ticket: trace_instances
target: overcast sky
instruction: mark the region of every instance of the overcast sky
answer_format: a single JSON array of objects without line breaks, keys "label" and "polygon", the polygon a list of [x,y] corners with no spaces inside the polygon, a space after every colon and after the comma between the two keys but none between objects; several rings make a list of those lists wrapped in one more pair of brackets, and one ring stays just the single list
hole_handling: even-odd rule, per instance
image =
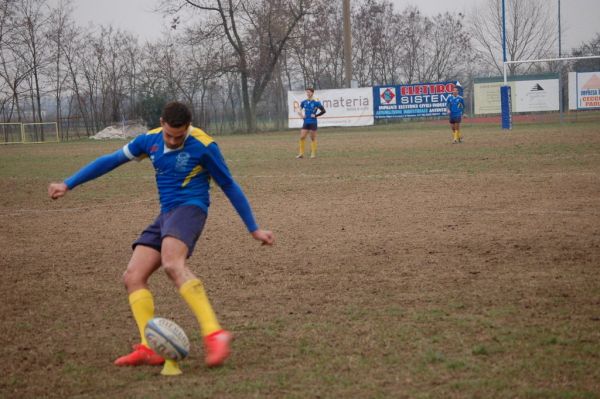
[{"label": "overcast sky", "polygon": [[[157,4],[157,0],[73,0],[75,18],[79,19],[81,25],[86,26],[90,23],[107,25],[112,24],[116,27],[136,33],[141,39],[156,40],[160,35],[168,21],[153,11],[153,7]],[[595,33],[600,32],[600,0],[561,0],[562,40],[563,51],[567,52],[570,48],[579,46],[583,41],[588,41],[594,37]],[[474,6],[487,0],[391,0],[399,10],[410,4],[417,5],[425,15],[433,15],[439,12],[450,11],[459,11],[469,14]],[[557,11],[558,0],[547,0],[548,6]]]}]

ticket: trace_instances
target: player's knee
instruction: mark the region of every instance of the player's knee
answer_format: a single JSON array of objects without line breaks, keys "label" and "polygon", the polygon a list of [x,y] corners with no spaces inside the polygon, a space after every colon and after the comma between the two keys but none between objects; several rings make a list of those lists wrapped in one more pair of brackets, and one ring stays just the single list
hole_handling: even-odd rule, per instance
[{"label": "player's knee", "polygon": [[130,288],[138,285],[143,282],[141,277],[137,272],[133,271],[128,268],[123,274],[122,278],[124,283],[125,287],[129,289]]},{"label": "player's knee", "polygon": [[173,260],[163,259],[163,269],[167,275],[171,280],[176,281],[184,272],[184,268],[183,264],[179,264],[179,262]]}]

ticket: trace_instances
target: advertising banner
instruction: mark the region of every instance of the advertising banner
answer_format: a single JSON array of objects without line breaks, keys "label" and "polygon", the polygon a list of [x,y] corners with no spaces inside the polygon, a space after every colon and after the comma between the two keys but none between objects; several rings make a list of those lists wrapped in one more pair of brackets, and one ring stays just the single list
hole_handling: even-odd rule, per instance
[{"label": "advertising banner", "polygon": [[558,79],[547,79],[543,80],[522,80],[514,82],[516,91],[515,108],[516,112],[558,111],[559,111],[559,83]]},{"label": "advertising banner", "polygon": [[[338,89],[330,90],[315,90],[314,98],[319,100],[323,105],[326,110],[326,114],[318,118],[318,127],[341,126],[365,126],[374,124],[373,111],[373,99],[372,88],[367,88]],[[305,91],[288,91],[288,124],[289,128],[302,128],[303,120],[298,114],[300,108],[300,104],[306,97]]]},{"label": "advertising banner", "polygon": [[[507,83],[511,88],[511,104],[512,112],[517,112],[559,111],[559,83],[557,75],[532,75],[528,76],[512,76]],[[503,79],[499,77],[493,78],[476,79],[474,85],[474,114],[496,114],[501,112],[501,104],[500,89],[503,85]]]},{"label": "advertising banner", "polygon": [[[433,116],[445,116],[447,98],[452,95],[452,90],[457,86],[458,82],[447,82],[425,83],[406,85],[384,86],[373,86],[374,116],[377,119],[394,118],[407,118]],[[462,87],[459,86],[459,94],[462,94]]]},{"label": "advertising banner", "polygon": [[600,108],[600,72],[592,72],[580,73],[574,72],[569,74],[569,108],[576,110],[596,109]]},{"label": "advertising banner", "polygon": [[[503,81],[496,81],[496,82],[474,83],[474,114],[496,114],[501,112],[501,101],[500,92],[503,85]],[[513,93],[515,92],[514,83],[516,82],[508,82],[508,86],[510,86]],[[513,111],[515,108],[514,100],[515,96],[511,96],[511,107]]]}]

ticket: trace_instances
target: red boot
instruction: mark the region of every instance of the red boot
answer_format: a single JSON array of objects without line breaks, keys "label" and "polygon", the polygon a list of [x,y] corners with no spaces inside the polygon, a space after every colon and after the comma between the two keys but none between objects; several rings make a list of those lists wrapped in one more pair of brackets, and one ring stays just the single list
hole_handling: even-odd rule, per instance
[{"label": "red boot", "polygon": [[225,330],[219,330],[205,337],[204,336],[205,358],[205,362],[208,367],[214,367],[221,366],[230,355],[230,349],[229,344],[233,337],[231,333]]},{"label": "red boot", "polygon": [[133,347],[134,350],[130,354],[120,357],[114,361],[114,364],[118,366],[128,366],[151,365],[161,365],[165,362],[164,358],[154,352],[153,350],[142,344],[138,344]]}]

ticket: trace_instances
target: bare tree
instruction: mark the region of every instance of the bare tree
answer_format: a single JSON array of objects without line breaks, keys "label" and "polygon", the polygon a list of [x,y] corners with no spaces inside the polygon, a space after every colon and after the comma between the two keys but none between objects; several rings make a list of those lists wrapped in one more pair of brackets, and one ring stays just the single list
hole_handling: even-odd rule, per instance
[{"label": "bare tree", "polygon": [[403,55],[402,51],[401,38],[403,33],[401,16],[395,13],[393,5],[390,1],[367,0],[352,14],[353,40],[353,63],[354,77],[358,82],[360,86],[383,84],[395,84],[400,82],[399,68],[397,66]]},{"label": "bare tree", "polygon": [[403,80],[407,83],[417,83],[419,76],[420,63],[423,59],[422,50],[426,45],[427,38],[426,33],[431,27],[431,21],[422,14],[417,7],[409,6],[402,11],[400,22],[401,30],[399,39],[402,49],[402,55],[398,61],[398,63],[402,71]]},{"label": "bare tree", "polygon": [[[538,59],[548,57],[555,46],[557,39],[556,20],[546,0],[506,0],[506,48],[508,60]],[[483,66],[503,74],[502,53],[502,0],[490,0],[475,9],[471,21],[471,35],[477,45],[478,57]],[[511,75],[516,73],[520,70],[529,71],[533,64],[509,64],[508,69]]]},{"label": "bare tree", "polygon": [[[0,76],[4,81],[7,88],[7,94],[11,97],[4,102],[4,110],[5,120],[10,120],[16,107],[17,116],[17,120],[21,122],[20,95],[20,87],[22,82],[26,79],[32,69],[25,64],[19,54],[20,50],[18,36],[18,26],[15,21],[15,17],[16,11],[14,1],[8,0],[1,0],[0,5]],[[10,110],[6,111],[6,102],[11,102]]]},{"label": "bare tree", "polygon": [[[600,55],[600,33],[596,33],[595,37],[590,40],[590,41],[583,43],[577,48],[573,49],[573,56],[577,57],[588,56],[596,56]],[[600,59],[590,59],[586,60],[578,60],[573,63],[573,69],[577,71],[583,72],[588,71],[596,71],[600,70]]]},{"label": "bare tree", "polygon": [[179,20],[183,11],[188,10],[197,11],[198,23],[194,26],[198,38],[212,38],[216,36],[224,37],[229,44],[229,49],[236,58],[236,65],[240,78],[242,95],[247,131],[256,131],[256,107],[272,77],[279,58],[296,26],[306,13],[306,0],[258,0],[250,1],[220,0],[164,0],[162,8],[165,12],[174,16],[174,21]]},{"label": "bare tree", "polygon": [[66,34],[69,26],[73,24],[71,17],[72,8],[71,7],[71,0],[61,0],[51,12],[50,27],[48,34],[48,38],[53,43],[53,48],[50,56],[54,66],[54,72],[53,76],[51,75],[50,80],[54,82],[55,106],[56,121],[60,122],[62,114],[61,113],[62,94],[65,83],[68,77],[67,71],[63,67],[63,43],[67,38]]},{"label": "bare tree", "polygon": [[120,30],[116,30],[111,26],[101,28],[100,36],[102,37],[106,52],[105,56],[102,60],[102,96],[106,101],[103,110],[103,119],[105,123],[117,121],[124,117],[125,111],[125,103],[130,91],[129,85],[133,71],[134,64],[131,63],[131,54],[136,53],[137,45],[137,40],[131,33]]},{"label": "bare tree", "polygon": [[215,106],[208,106],[208,103],[213,100],[210,89],[214,89],[218,79],[233,68],[231,61],[226,55],[225,49],[226,45],[221,39],[205,40],[197,44],[194,41],[195,36],[193,34],[187,38],[186,55],[187,72],[180,87],[180,91],[187,99],[189,104],[193,106],[198,102],[199,110],[198,114],[199,118],[198,123],[202,126],[208,126],[210,123],[210,114],[209,110],[214,110]]},{"label": "bare tree", "polygon": [[122,118],[126,114],[127,99],[131,91],[129,84],[132,80],[133,66],[131,62],[131,54],[137,53],[137,41],[131,34],[115,29],[111,26],[100,28],[98,33],[91,31],[84,34],[78,40],[74,39],[65,51],[66,63],[69,69],[71,82],[78,98],[79,110],[85,117],[88,134],[92,130],[96,131]]},{"label": "bare tree", "polygon": [[416,6],[408,6],[399,13],[395,11],[392,3],[387,0],[365,0],[353,13],[353,42],[354,56],[353,60],[354,78],[363,86],[383,84],[430,82],[455,78],[463,72],[471,59],[471,46],[469,36],[463,23],[463,14],[441,13],[432,18],[423,15]]},{"label": "bare tree", "polygon": [[455,77],[465,70],[472,59],[471,45],[469,36],[462,22],[463,14],[452,14],[446,13],[435,16],[427,23],[426,40],[420,59],[418,76],[420,82],[432,82],[444,80]]},{"label": "bare tree", "polygon": [[[170,99],[181,99],[189,102],[193,107],[196,83],[189,77],[194,74],[193,69],[188,65],[189,55],[187,54],[188,48],[180,44],[183,40],[175,35],[167,35],[156,42],[147,42],[141,51],[139,67],[136,78],[137,84],[136,94],[138,98],[136,112],[149,124],[154,125],[158,124],[161,107]],[[191,82],[191,87],[186,87],[187,82]]]},{"label": "bare tree", "polygon": [[341,2],[317,1],[311,3],[311,11],[299,22],[297,30],[290,40],[289,51],[285,54],[289,57],[282,63],[282,72],[287,76],[288,87],[292,87],[291,81],[302,81],[302,87],[312,86],[323,89],[340,87],[343,80],[343,38]]},{"label": "bare tree", "polygon": [[[8,63],[7,58],[10,51],[10,46],[8,46],[8,42],[10,35],[11,28],[10,19],[10,15],[12,11],[10,8],[9,0],[0,0],[0,78],[3,78],[0,81],[0,111],[3,121],[8,121],[12,115],[12,110],[7,115],[7,105],[14,97],[15,92],[14,91],[9,83],[11,80],[8,71]],[[6,137],[4,141],[8,141]]]},{"label": "bare tree", "polygon": [[[173,31],[158,41],[139,46],[135,36],[112,27],[80,28],[71,17],[71,0],[57,0],[52,8],[47,7],[49,0],[0,0],[0,111],[8,121],[15,111],[20,121],[29,107],[34,111],[36,120],[42,119],[42,105],[52,98],[58,120],[66,112],[75,119],[82,120],[88,135],[123,117],[143,116],[149,123],[154,123],[165,101],[172,98],[184,100],[192,106],[201,125],[217,124],[219,128],[257,130],[257,117],[281,128],[286,112],[285,90],[301,85],[328,88],[342,87],[344,79],[343,37],[341,3],[324,0],[200,0],[162,0],[162,11],[173,16]],[[390,0],[365,0],[356,4],[352,10],[354,51],[353,62],[354,77],[361,86],[444,79],[460,73],[468,62],[469,46],[460,14],[444,14],[432,19],[422,15],[415,6],[398,13]]]},{"label": "bare tree", "polygon": [[37,113],[37,119],[40,123],[42,120],[41,97],[42,99],[41,85],[41,81],[43,70],[48,65],[47,38],[47,32],[49,24],[49,14],[44,0],[18,0],[16,10],[16,16],[19,26],[18,30],[21,41],[22,50],[20,54],[24,62],[31,66],[31,74],[26,81],[29,82],[32,113],[32,118],[35,123]]},{"label": "bare tree", "polygon": [[[80,116],[88,136],[92,132],[93,128],[91,121],[92,118],[86,104],[86,98],[81,70],[83,69],[83,65],[79,62],[81,54],[84,52],[85,42],[85,35],[76,25],[69,25],[65,32],[65,37],[61,44],[61,48],[64,59],[64,64],[68,74],[67,88],[71,93],[69,105],[69,117],[73,112],[74,108],[79,112],[75,112]],[[73,99],[76,99],[76,107],[73,106]]]}]

